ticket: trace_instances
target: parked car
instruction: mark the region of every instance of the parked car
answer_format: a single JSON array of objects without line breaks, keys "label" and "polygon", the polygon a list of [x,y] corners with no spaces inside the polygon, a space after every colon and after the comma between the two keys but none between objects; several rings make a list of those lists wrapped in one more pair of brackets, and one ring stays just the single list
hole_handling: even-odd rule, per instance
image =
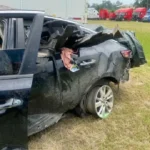
[{"label": "parked car", "polygon": [[94,8],[88,8],[88,17],[86,17],[90,20],[99,20],[99,15],[98,11]]},{"label": "parked car", "polygon": [[140,8],[136,8],[133,13],[132,20],[137,21],[142,21],[143,17],[145,16],[147,12],[147,8],[143,7],[138,7]]},{"label": "parked car", "polygon": [[150,22],[150,9],[149,9],[146,14],[143,18],[142,21],[145,22]]},{"label": "parked car", "polygon": [[121,21],[125,20],[129,21],[132,20],[133,8],[122,8],[118,14],[116,18],[117,21]]},{"label": "parked car", "polygon": [[[1,38],[2,42],[2,50],[0,50],[0,102],[0,112],[4,116],[15,107],[20,114],[25,114],[21,112],[24,108],[28,109],[28,135],[30,136],[58,122],[67,111],[74,109],[82,114],[92,114],[97,117],[103,119],[107,118],[112,111],[114,103],[114,93],[109,83],[112,82],[118,85],[121,81],[125,81],[129,80],[129,68],[138,67],[146,62],[142,47],[138,41],[137,41],[133,32],[120,32],[119,30],[113,31],[114,30],[105,29],[101,32],[95,31],[85,27],[77,23],[47,16],[43,12],[37,11],[16,11],[0,11],[1,25],[2,34]],[[73,51],[71,63],[78,65],[78,69],[74,71],[67,69],[62,59],[62,53],[61,49],[66,47]],[[3,120],[4,125],[7,122]]]}]

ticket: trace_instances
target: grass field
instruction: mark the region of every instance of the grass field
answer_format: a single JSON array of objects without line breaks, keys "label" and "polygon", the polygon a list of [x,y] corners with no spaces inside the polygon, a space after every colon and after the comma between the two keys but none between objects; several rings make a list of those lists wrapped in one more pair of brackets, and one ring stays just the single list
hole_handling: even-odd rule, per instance
[{"label": "grass field", "polygon": [[150,24],[146,23],[132,22],[124,22],[102,21],[92,21],[88,23],[97,24],[101,24],[107,27],[113,28],[118,24],[120,27],[122,29],[135,31],[137,37],[143,45],[148,63],[148,64],[135,69],[131,70],[130,77],[130,81],[120,86],[120,92],[116,96],[115,106],[113,111],[110,117],[105,120],[100,120],[95,118],[91,116],[83,118],[83,119],[76,117],[69,118],[61,121],[59,123],[39,134],[30,138],[29,141],[29,146],[30,150],[38,149],[41,150],[150,150]]}]

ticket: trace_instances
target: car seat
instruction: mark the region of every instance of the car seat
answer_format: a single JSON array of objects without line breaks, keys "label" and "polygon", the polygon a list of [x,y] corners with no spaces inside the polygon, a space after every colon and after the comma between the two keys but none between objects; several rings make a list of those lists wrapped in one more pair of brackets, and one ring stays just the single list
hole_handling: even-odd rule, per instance
[{"label": "car seat", "polygon": [[12,64],[7,54],[2,50],[0,50],[0,75],[8,75],[13,74],[13,71]]}]

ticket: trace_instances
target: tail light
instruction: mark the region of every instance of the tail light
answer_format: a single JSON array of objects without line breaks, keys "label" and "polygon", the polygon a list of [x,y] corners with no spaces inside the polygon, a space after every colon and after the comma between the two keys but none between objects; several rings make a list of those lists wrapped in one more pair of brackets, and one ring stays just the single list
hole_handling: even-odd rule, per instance
[{"label": "tail light", "polygon": [[123,57],[129,59],[127,58],[131,58],[132,54],[131,50],[123,50],[125,51],[121,51],[121,53]]}]

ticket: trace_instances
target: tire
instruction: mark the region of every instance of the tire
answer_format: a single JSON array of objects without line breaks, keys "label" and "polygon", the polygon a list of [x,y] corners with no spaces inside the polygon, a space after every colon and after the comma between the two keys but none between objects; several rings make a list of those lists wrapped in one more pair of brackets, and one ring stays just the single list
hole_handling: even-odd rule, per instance
[{"label": "tire", "polygon": [[108,83],[106,82],[103,83],[103,84],[92,89],[88,95],[87,100],[86,107],[88,112],[102,119],[106,119],[110,114],[112,111],[114,103],[114,94],[112,89]]}]

